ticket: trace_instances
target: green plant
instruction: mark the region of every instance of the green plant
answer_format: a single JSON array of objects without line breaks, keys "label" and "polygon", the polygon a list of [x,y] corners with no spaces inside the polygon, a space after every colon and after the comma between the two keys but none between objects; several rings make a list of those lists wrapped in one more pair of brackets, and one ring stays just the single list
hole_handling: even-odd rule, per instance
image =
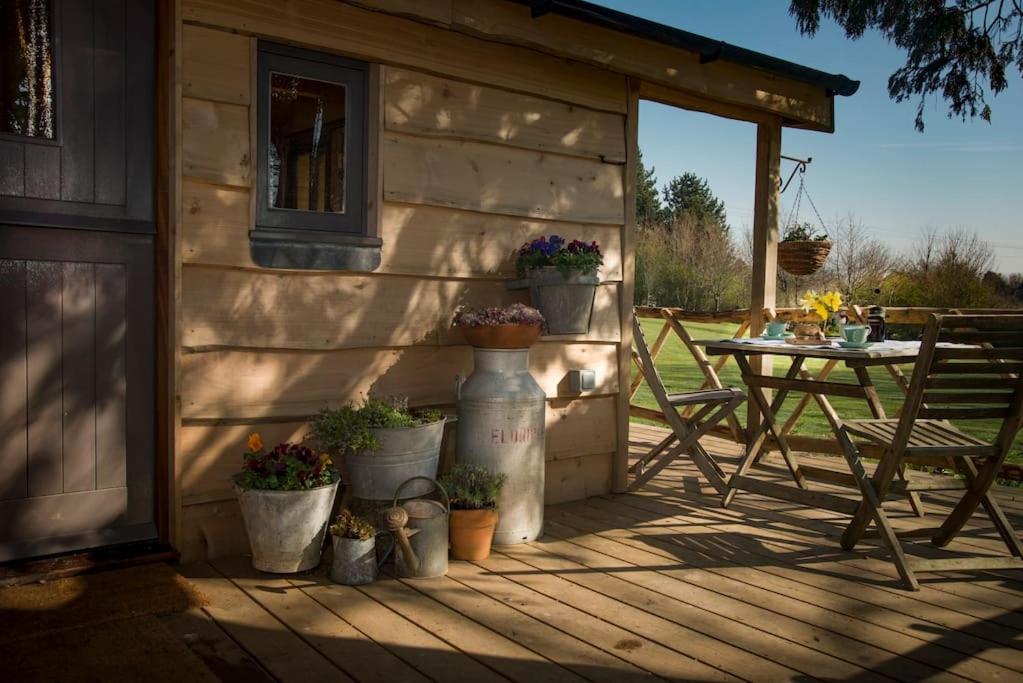
[{"label": "green plant", "polygon": [[335,481],[336,472],[331,468],[332,461],[327,453],[320,453],[300,444],[282,443],[267,451],[258,432],[248,436],[248,449],[244,456],[244,466],[242,472],[237,475],[236,482],[245,489],[292,491],[308,489],[331,484]]},{"label": "green plant", "polygon": [[312,425],[312,437],[325,450],[338,456],[346,452],[375,452],[380,445],[371,430],[382,428],[410,428],[437,422],[445,417],[440,411],[433,409],[409,409],[406,399],[370,399],[360,406],[350,404],[337,409],[322,409]]},{"label": "green plant", "polygon": [[828,241],[828,236],[825,232],[817,233],[815,228],[807,221],[802,223],[794,223],[786,229],[782,240],[783,242],[800,241]]},{"label": "green plant", "polygon": [[450,471],[441,477],[440,482],[449,496],[452,508],[465,510],[484,509],[495,509],[497,498],[507,479],[507,475],[500,473],[493,473],[483,466],[472,464],[458,463]]},{"label": "green plant", "polygon": [[554,266],[566,275],[571,271],[575,270],[585,273],[594,273],[603,262],[603,256],[596,241],[588,243],[577,240],[569,242],[559,235],[551,235],[550,238],[543,236],[526,243],[519,249],[516,260],[516,269],[521,278],[531,269]]},{"label": "green plant", "polygon": [[329,528],[331,533],[336,536],[344,538],[360,540],[367,540],[375,535],[377,529],[370,522],[348,510],[344,510],[338,516],[335,521]]}]

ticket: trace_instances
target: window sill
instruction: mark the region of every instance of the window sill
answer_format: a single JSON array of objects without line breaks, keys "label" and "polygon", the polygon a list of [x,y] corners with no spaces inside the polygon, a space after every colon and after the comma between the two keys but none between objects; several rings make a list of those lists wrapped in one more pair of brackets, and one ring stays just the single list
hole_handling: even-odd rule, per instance
[{"label": "window sill", "polygon": [[364,272],[374,271],[380,265],[382,241],[378,238],[349,234],[341,234],[322,231],[306,231],[257,228],[249,232],[251,257],[256,264],[268,268],[353,271]]}]

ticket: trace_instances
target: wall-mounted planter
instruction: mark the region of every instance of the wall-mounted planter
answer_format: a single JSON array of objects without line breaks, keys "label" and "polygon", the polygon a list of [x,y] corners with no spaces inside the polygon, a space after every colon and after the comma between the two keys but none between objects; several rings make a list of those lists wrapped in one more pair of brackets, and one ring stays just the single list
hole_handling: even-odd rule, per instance
[{"label": "wall-mounted planter", "polygon": [[596,289],[599,284],[599,279],[596,273],[583,273],[579,271],[563,271],[556,267],[543,267],[528,271],[525,278],[509,283],[509,289],[529,288],[531,304],[541,312],[547,322],[547,335],[587,334],[589,331]]}]

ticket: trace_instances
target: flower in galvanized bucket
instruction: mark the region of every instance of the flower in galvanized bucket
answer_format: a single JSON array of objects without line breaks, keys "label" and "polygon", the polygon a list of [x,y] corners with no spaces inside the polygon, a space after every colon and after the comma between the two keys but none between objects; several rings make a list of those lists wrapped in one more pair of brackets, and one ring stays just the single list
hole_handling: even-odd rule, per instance
[{"label": "flower in galvanized bucket", "polygon": [[301,444],[282,442],[267,452],[258,433],[253,433],[248,437],[243,469],[236,479],[237,483],[244,489],[275,490],[303,490],[334,483],[335,472],[329,467],[332,463],[328,454],[318,452]]},{"label": "flower in galvanized bucket", "polygon": [[593,273],[603,262],[603,256],[596,241],[587,242],[576,240],[569,241],[558,235],[551,235],[550,237],[542,236],[522,245],[517,253],[516,268],[521,278],[530,270],[543,267],[553,266],[564,272],[576,270],[585,273]]}]

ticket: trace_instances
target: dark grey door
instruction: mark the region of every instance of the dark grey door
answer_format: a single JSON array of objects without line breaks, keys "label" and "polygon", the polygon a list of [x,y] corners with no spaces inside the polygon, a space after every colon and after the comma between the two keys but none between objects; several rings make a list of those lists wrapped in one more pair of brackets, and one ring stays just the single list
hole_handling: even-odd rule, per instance
[{"label": "dark grey door", "polygon": [[0,464],[0,561],[156,537],[154,501],[154,313],[153,128],[154,28],[152,3],[138,0],[0,0],[0,275]]}]

